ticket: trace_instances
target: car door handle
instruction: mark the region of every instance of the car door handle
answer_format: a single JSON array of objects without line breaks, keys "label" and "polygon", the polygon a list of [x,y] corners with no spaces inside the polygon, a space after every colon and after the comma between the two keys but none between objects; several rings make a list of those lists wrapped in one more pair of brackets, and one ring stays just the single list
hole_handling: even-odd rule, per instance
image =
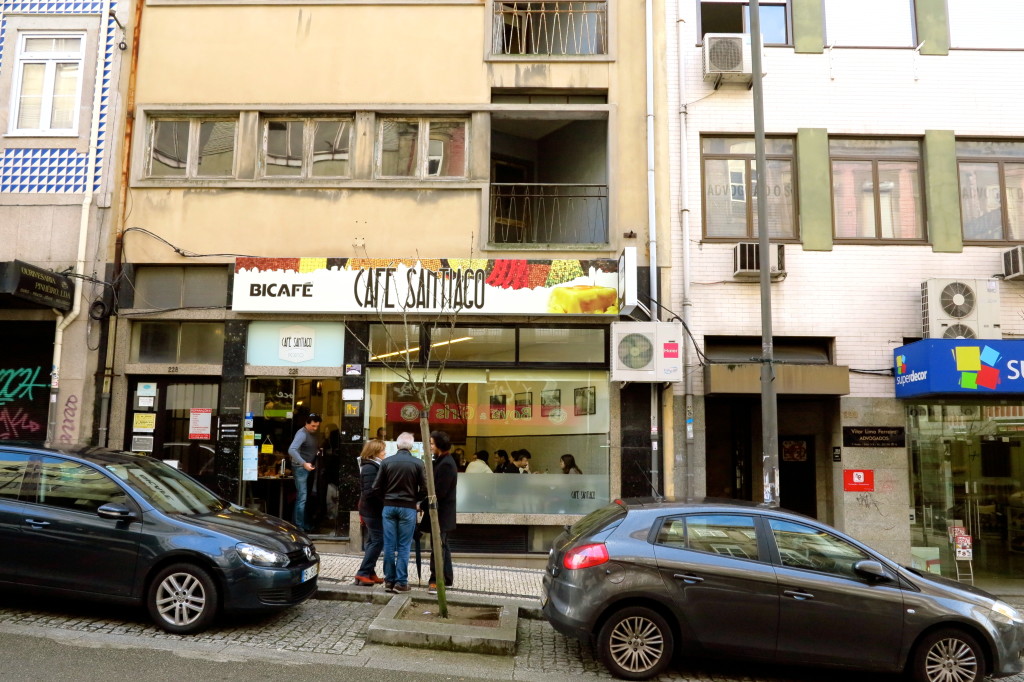
[{"label": "car door handle", "polygon": [[804,600],[813,599],[814,595],[811,593],[795,590],[785,590],[783,594],[786,596],[791,597],[797,600]]},{"label": "car door handle", "polygon": [[33,526],[38,528],[50,525],[50,523],[45,521],[38,521],[31,519],[25,519],[26,523]]},{"label": "car door handle", "polygon": [[673,578],[682,580],[688,584],[696,584],[700,583],[704,581],[704,579],[698,576],[690,574],[674,574]]}]

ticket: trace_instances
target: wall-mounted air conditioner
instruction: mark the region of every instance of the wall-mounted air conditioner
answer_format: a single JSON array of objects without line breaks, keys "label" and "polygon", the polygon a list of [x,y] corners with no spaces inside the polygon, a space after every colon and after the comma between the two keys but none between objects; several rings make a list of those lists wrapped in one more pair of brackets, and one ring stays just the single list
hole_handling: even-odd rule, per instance
[{"label": "wall-mounted air conditioner", "polygon": [[704,80],[718,82],[737,82],[750,83],[752,78],[751,53],[751,42],[749,34],[737,33],[726,33],[720,34],[708,33],[703,36],[702,64]]},{"label": "wall-mounted air conditioner", "polygon": [[1013,280],[1024,279],[1024,246],[1016,246],[1011,249],[1003,252],[1003,272],[1005,280]]},{"label": "wall-mounted air conditioner", "polygon": [[677,382],[683,380],[682,349],[684,341],[682,324],[676,322],[612,322],[611,329],[611,381],[650,382]]},{"label": "wall-mounted air conditioner", "polygon": [[997,280],[949,279],[929,279],[922,283],[922,317],[924,338],[962,338],[1001,339],[999,285]]},{"label": "wall-mounted air conditioner", "polygon": [[[734,277],[744,279],[760,279],[760,257],[759,244],[755,242],[744,242],[736,244],[733,251]],[[769,275],[774,280],[784,279],[787,273],[785,265],[784,244],[769,244]]]}]

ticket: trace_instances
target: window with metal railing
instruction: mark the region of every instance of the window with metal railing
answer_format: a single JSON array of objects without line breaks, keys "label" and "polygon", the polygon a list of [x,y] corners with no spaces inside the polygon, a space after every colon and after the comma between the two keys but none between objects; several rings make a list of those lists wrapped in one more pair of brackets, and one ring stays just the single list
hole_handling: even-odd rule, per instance
[{"label": "window with metal railing", "polygon": [[506,183],[492,183],[490,202],[490,242],[506,244],[594,244],[608,242],[608,187],[604,184]]},{"label": "window with metal railing", "polygon": [[493,3],[492,53],[499,55],[547,56],[600,55],[607,54],[607,2],[603,0],[513,0]]}]

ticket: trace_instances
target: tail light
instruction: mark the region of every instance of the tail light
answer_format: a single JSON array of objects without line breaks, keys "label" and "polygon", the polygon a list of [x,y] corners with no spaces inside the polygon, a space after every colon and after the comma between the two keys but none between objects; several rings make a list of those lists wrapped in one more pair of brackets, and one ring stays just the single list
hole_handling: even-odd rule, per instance
[{"label": "tail light", "polygon": [[579,546],[566,553],[563,559],[563,567],[570,570],[586,568],[603,564],[609,562],[609,556],[605,544],[601,543],[597,543]]}]

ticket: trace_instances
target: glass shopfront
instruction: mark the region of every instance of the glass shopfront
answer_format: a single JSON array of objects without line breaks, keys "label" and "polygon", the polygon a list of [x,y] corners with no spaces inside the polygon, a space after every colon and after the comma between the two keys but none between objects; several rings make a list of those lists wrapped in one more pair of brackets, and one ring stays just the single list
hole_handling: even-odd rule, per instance
[{"label": "glass shopfront", "polygon": [[963,527],[971,537],[973,572],[976,579],[1007,579],[1024,577],[1024,400],[974,401],[918,400],[906,402],[908,418],[908,448],[910,461],[913,508],[912,523],[912,551],[915,565],[956,579],[958,573],[949,527]]}]

